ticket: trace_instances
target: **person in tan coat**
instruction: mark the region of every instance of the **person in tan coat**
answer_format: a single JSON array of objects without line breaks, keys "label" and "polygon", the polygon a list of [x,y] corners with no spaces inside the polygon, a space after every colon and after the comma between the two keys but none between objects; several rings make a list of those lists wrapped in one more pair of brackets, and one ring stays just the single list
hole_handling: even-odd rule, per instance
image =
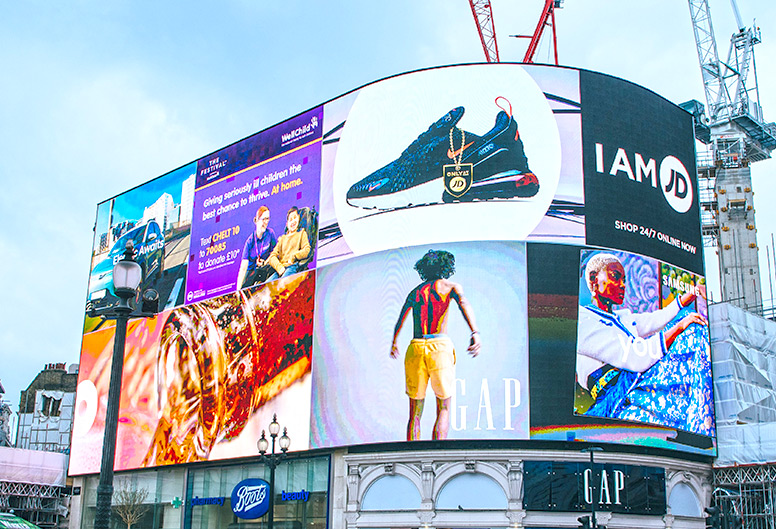
[{"label": "person in tan coat", "polygon": [[287,213],[287,221],[285,233],[279,237],[277,244],[268,259],[269,264],[275,271],[267,280],[271,280],[290,275],[297,272],[299,268],[299,262],[307,258],[310,254],[311,248],[306,230],[299,228],[300,217],[298,207],[292,206]]}]

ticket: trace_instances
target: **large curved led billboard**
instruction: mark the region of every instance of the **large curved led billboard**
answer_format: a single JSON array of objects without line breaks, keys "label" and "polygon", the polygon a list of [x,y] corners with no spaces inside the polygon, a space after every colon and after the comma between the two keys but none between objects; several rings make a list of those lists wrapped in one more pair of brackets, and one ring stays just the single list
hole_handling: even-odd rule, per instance
[{"label": "large curved led billboard", "polygon": [[[261,429],[276,412],[293,435],[292,450],[429,439],[511,440],[582,440],[643,445],[711,455],[716,451],[692,119],[687,113],[650,91],[610,76],[567,68],[512,64],[477,64],[423,70],[380,80],[312,109],[98,205],[87,310],[115,304],[110,271],[130,239],[144,273],[142,288],[156,288],[162,300],[158,316],[129,322],[116,454],[116,470],[255,455]],[[98,472],[114,325],[86,313],[70,466],[71,475]]]}]

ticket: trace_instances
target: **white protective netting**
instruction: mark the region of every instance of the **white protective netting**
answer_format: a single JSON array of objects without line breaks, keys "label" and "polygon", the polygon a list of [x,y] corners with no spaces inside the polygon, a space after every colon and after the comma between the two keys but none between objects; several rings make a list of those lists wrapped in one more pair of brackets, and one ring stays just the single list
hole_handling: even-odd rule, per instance
[{"label": "white protective netting", "polygon": [[65,487],[66,474],[68,461],[66,454],[22,449],[18,448],[0,447],[0,481],[15,483],[23,483]]},{"label": "white protective netting", "polygon": [[768,320],[727,303],[723,303],[710,306],[710,318],[719,456],[716,462],[716,466],[772,462],[776,460],[776,322]]}]

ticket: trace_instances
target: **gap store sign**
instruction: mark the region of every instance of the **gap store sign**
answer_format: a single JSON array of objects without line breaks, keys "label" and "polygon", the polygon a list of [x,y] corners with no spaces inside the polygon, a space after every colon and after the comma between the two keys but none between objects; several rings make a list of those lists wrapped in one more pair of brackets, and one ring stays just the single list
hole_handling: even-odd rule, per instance
[{"label": "gap store sign", "polygon": [[543,511],[590,512],[591,502],[595,503],[596,510],[617,513],[661,515],[666,513],[666,499],[665,472],[663,468],[610,464],[594,464],[592,469],[589,463],[565,462],[526,461],[524,465],[525,493],[524,506],[526,510]]}]

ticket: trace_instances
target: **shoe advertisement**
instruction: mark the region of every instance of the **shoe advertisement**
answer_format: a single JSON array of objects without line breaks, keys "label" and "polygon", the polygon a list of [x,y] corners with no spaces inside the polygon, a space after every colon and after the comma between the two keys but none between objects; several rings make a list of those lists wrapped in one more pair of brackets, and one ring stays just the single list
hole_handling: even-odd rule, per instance
[{"label": "shoe advertisement", "polygon": [[552,109],[542,90],[526,71],[518,67],[498,69],[474,66],[463,69],[445,68],[392,78],[360,90],[341,130],[332,177],[334,208],[342,235],[355,256],[404,245],[471,240],[525,240],[543,218],[556,194],[561,170],[561,141]]}]

